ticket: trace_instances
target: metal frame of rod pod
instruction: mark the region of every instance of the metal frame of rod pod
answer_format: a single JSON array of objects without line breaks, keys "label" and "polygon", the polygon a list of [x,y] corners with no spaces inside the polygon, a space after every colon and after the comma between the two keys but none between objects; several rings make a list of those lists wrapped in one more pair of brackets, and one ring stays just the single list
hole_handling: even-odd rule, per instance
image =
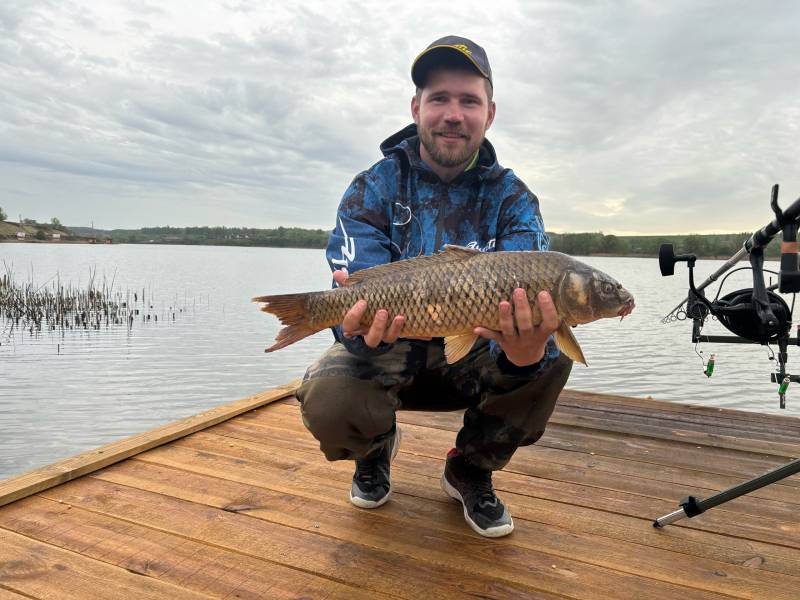
[{"label": "metal frame of rod pod", "polygon": [[[730,328],[737,336],[703,336],[699,330],[700,324],[707,314],[714,311],[714,306],[702,296],[702,290],[713,282],[745,256],[749,255],[754,275],[754,285],[752,291],[753,308],[763,325],[771,324],[768,319],[776,320],[776,316],[772,313],[768,294],[777,286],[781,293],[800,293],[800,267],[797,238],[800,227],[800,197],[784,211],[778,205],[778,184],[772,188],[770,205],[775,215],[775,219],[751,235],[736,254],[699,286],[695,286],[693,275],[694,255],[675,255],[672,248],[662,248],[659,253],[659,266],[663,276],[673,275],[675,262],[684,261],[688,262],[690,290],[688,297],[664,318],[664,322],[688,302],[687,312],[693,312],[693,304],[700,307],[699,313],[690,315],[694,321],[693,342],[709,341],[720,342],[755,342],[753,336],[748,336],[738,328]],[[730,488],[703,500],[692,496],[684,497],[679,504],[679,509],[656,519],[653,523],[653,527],[660,528],[686,517],[692,518],[716,506],[800,472],[800,459],[796,459],[767,473]],[[763,250],[779,232],[783,232],[781,251],[781,266],[778,285],[766,288],[763,276]],[[785,407],[785,391],[790,381],[800,381],[800,377],[785,372],[788,345],[791,341],[800,344],[800,326],[797,338],[790,338],[787,330],[778,336],[780,371],[772,374],[772,381],[781,384],[779,391],[781,409]]]}]

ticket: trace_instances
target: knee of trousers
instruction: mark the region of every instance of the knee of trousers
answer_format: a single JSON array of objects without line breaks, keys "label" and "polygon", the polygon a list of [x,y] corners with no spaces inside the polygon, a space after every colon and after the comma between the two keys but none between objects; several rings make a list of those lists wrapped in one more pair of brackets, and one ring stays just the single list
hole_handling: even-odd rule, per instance
[{"label": "knee of trousers", "polygon": [[541,436],[554,409],[560,394],[568,379],[573,363],[569,358],[562,354],[539,376],[516,389],[506,393],[488,397],[478,409],[482,412],[500,418],[510,425],[524,432],[523,446],[534,442]]},{"label": "knee of trousers", "polygon": [[375,438],[387,433],[394,427],[397,404],[384,387],[371,381],[342,376],[323,376],[306,380],[296,392],[301,405],[301,412],[304,424],[320,443],[321,448],[329,460],[364,457],[372,448]]}]

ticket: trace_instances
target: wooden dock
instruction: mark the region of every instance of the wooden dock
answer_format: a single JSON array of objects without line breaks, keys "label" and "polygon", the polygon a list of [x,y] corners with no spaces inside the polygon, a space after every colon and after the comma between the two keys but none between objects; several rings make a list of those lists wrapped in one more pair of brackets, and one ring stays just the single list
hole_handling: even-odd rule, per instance
[{"label": "wooden dock", "polygon": [[405,439],[393,467],[393,499],[377,511],[357,510],[347,499],[353,465],[348,462],[327,463],[303,425],[289,385],[0,483],[0,600],[41,599],[324,598],[380,598],[705,599],[800,600],[800,479],[797,475],[662,530],[652,528],[652,520],[677,508],[678,499],[689,494],[707,497],[800,456],[800,419],[689,406],[649,400],[566,391],[544,437],[536,446],[520,449],[505,471],[495,474],[495,485],[515,516],[515,533],[499,540],[482,539],[465,525],[460,506],[446,497],[438,485],[444,458],[460,425],[461,413],[399,412]]}]

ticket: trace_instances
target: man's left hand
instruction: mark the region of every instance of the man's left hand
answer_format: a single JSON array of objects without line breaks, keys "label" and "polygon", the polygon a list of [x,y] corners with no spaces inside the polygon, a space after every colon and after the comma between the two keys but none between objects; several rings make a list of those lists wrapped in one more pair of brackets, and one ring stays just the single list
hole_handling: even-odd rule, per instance
[{"label": "man's left hand", "polygon": [[478,327],[473,331],[480,336],[497,342],[510,362],[519,367],[535,364],[543,358],[548,337],[557,330],[560,320],[549,292],[541,291],[537,294],[537,303],[543,320],[537,325],[533,325],[533,315],[525,290],[517,287],[512,294],[513,308],[509,301],[501,301],[499,305],[499,331]]}]

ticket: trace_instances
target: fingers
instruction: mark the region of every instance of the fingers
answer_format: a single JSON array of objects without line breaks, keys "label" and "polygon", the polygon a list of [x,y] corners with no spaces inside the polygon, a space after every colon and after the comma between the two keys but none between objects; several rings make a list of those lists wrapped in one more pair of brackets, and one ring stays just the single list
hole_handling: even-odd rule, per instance
[{"label": "fingers", "polygon": [[367,308],[367,303],[363,300],[358,300],[345,315],[345,316],[342,322],[342,330],[344,335],[350,337],[361,334],[362,332],[361,320]]},{"label": "fingers", "polygon": [[392,343],[396,341],[400,335],[405,321],[404,315],[397,315],[390,323],[388,317],[388,311],[381,309],[376,314],[372,324],[367,332],[364,336],[365,343],[370,347],[377,347],[381,342]]},{"label": "fingers", "polygon": [[527,294],[524,289],[518,288],[514,290],[512,297],[514,306],[514,313],[517,329],[521,335],[533,329],[533,320],[531,308],[528,299]]},{"label": "fingers", "polygon": [[537,296],[537,301],[540,309],[542,320],[539,326],[541,331],[549,335],[557,330],[560,322],[560,320],[552,298],[548,292],[544,291],[540,291]]},{"label": "fingers", "polygon": [[350,337],[363,335],[365,344],[370,347],[377,347],[381,342],[392,343],[399,338],[405,323],[405,317],[401,315],[396,316],[389,322],[388,311],[384,309],[378,310],[369,328],[363,326],[362,321],[367,310],[367,302],[363,299],[357,301],[346,314],[342,322],[342,331],[345,336]]},{"label": "fingers", "polygon": [[332,275],[333,279],[338,286],[343,286],[349,276],[347,269],[344,268],[333,271]]},{"label": "fingers", "polygon": [[508,301],[501,301],[499,305],[499,320],[500,330],[505,337],[512,337],[516,335],[516,330],[511,305]]},{"label": "fingers", "polygon": [[399,337],[406,319],[401,315],[397,315],[392,321],[388,329],[383,336],[382,341],[389,343],[395,342]]},{"label": "fingers", "polygon": [[476,327],[472,330],[475,334],[486,339],[493,340],[500,343],[503,339],[502,333],[482,327]]},{"label": "fingers", "polygon": [[368,332],[364,336],[364,340],[367,346],[374,348],[378,346],[382,340],[388,325],[388,312],[384,309],[379,309],[376,313],[372,323],[369,328]]},{"label": "fingers", "polygon": [[484,328],[475,328],[475,332],[482,337],[499,341],[506,341],[535,334],[548,336],[557,329],[560,321],[552,298],[547,291],[540,291],[537,295],[537,301],[542,320],[538,325],[534,324],[533,313],[526,291],[520,287],[513,290],[511,302],[501,300],[498,310],[498,330],[491,334],[492,330]]}]

